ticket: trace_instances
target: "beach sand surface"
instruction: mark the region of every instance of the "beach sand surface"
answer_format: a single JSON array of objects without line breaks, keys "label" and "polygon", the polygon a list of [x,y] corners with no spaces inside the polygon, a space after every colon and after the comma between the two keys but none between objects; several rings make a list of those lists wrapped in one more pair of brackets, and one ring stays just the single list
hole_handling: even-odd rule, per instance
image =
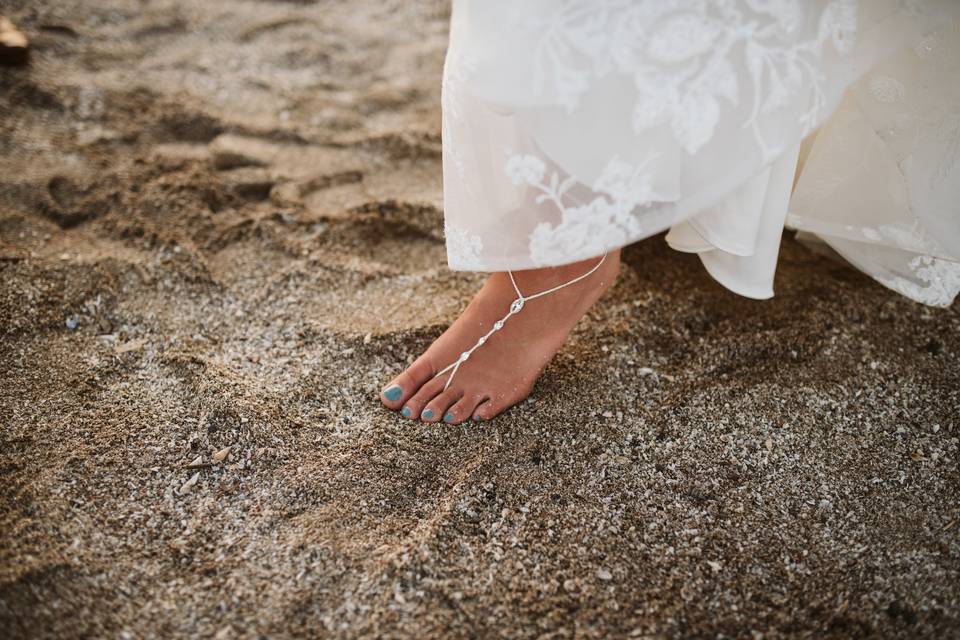
[{"label": "beach sand surface", "polygon": [[0,8],[32,41],[30,65],[0,69],[0,636],[7,638],[292,637],[371,638],[960,637],[960,309],[924,308],[785,237],[772,301],[740,299],[713,282],[693,256],[674,253],[658,236],[626,249],[619,282],[581,322],[526,402],[488,423],[458,427],[412,423],[382,408],[376,393],[453,321],[483,277],[447,270],[443,243],[439,93],[449,8],[440,1],[0,0]]}]

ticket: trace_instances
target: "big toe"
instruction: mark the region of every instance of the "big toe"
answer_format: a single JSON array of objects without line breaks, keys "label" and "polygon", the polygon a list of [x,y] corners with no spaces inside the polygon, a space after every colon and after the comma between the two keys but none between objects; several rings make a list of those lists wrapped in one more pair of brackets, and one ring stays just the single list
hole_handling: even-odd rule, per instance
[{"label": "big toe", "polygon": [[421,357],[382,389],[380,396],[381,402],[391,410],[397,410],[421,388],[423,384],[431,379],[433,375],[433,368],[425,358]]}]

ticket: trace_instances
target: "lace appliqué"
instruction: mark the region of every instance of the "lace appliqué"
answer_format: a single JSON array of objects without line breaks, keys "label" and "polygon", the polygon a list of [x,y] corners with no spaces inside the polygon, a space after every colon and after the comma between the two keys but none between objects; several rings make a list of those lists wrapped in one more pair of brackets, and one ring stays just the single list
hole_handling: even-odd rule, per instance
[{"label": "lace appliqu\u00e9", "polygon": [[902,102],[905,97],[905,89],[903,84],[895,78],[884,75],[875,75],[870,80],[868,85],[870,92],[876,100],[885,103],[889,103]]},{"label": "lace appliqu\u00e9", "polygon": [[481,237],[446,221],[444,229],[449,267],[453,269],[462,270],[483,271],[484,267],[481,257],[483,246]]},{"label": "lace appliqu\u00e9", "polygon": [[666,124],[681,147],[692,156],[712,139],[721,116],[721,100],[736,106],[747,89],[739,86],[735,67],[743,56],[753,86],[748,95],[753,102],[748,122],[765,159],[773,159],[782,150],[764,139],[757,118],[798,100],[809,85],[808,109],[799,117],[805,136],[818,124],[824,109],[823,75],[818,69],[823,47],[829,41],[840,54],[852,50],[857,26],[855,0],[833,0],[821,12],[818,28],[812,39],[797,42],[791,35],[804,22],[805,7],[801,0],[747,0],[748,11],[740,11],[735,4],[692,0],[645,0],[628,5],[619,0],[579,0],[566,3],[543,31],[536,50],[535,89],[556,95],[559,103],[571,111],[577,108],[581,95],[590,89],[593,81],[615,70],[632,78],[638,93],[631,120],[636,133]]},{"label": "lace appliqu\u00e9", "polygon": [[537,156],[514,154],[509,157],[505,167],[506,176],[516,185],[527,185],[540,192],[535,198],[536,204],[553,203],[560,215],[560,221],[554,225],[544,222],[535,227],[529,238],[529,249],[532,261],[539,265],[560,264],[599,255],[612,246],[620,246],[642,233],[642,226],[634,211],[637,206],[667,199],[653,190],[651,176],[646,169],[657,157],[653,155],[639,165],[632,165],[615,158],[610,161],[591,187],[596,195],[584,204],[577,204],[568,192],[578,182],[572,177],[562,178],[556,170],[547,175],[547,165]]},{"label": "lace appliqu\u00e9", "polygon": [[475,61],[467,55],[460,53],[452,53],[447,57],[441,82],[441,102],[443,113],[441,124],[441,143],[444,156],[449,159],[451,164],[462,179],[466,172],[465,164],[454,141],[454,136],[451,125],[451,121],[463,119],[463,115],[459,97],[459,88],[470,76],[473,72],[475,67]]},{"label": "lace appliqu\u00e9", "polygon": [[960,290],[960,263],[953,262],[923,255],[910,259],[909,266],[915,277],[916,281],[900,276],[888,276],[876,275],[877,279],[886,286],[918,302],[933,306],[948,307]]},{"label": "lace appliqu\u00e9", "polygon": [[[807,96],[810,104],[798,118],[804,136],[818,124],[826,103],[820,60],[826,44],[843,54],[852,50],[857,26],[856,0],[833,0],[825,5],[810,36],[798,39],[796,33],[808,19],[809,6],[798,0],[747,0],[742,4],[690,0],[636,0],[570,0],[553,15],[530,25],[537,37],[534,89],[554,98],[571,113],[577,109],[581,98],[601,77],[614,72],[631,78],[637,93],[631,116],[632,129],[638,133],[665,126],[686,153],[695,155],[712,140],[723,114],[722,103],[738,108],[739,126],[752,131],[763,162],[771,161],[782,152],[782,145],[763,136],[760,119]],[[512,155],[504,170],[515,185],[528,185],[540,191],[536,204],[552,203],[560,213],[559,223],[540,222],[528,236],[531,262],[541,265],[568,262],[598,254],[642,235],[637,207],[678,198],[652,192],[655,154],[634,168],[613,158],[594,185],[590,199],[567,197],[576,181],[554,173],[548,176],[545,160],[532,155]]]},{"label": "lace appliqu\u00e9", "polygon": [[[885,247],[894,247],[902,253],[902,257],[894,264],[888,262],[884,268],[871,269],[869,275],[882,284],[918,302],[932,306],[949,307],[960,290],[960,263],[950,260],[936,257],[930,254],[942,253],[931,239],[929,233],[896,225],[886,225],[858,228],[847,225],[846,229],[850,235],[858,231],[864,240]],[[791,226],[804,227],[803,218],[792,217],[798,224]],[[845,238],[856,241],[854,237]]]}]

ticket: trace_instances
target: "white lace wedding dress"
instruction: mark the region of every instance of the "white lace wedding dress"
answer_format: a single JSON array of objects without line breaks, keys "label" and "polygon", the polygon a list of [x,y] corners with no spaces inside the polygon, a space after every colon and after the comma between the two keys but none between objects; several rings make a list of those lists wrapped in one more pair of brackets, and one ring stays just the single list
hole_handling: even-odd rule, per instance
[{"label": "white lace wedding dress", "polygon": [[592,257],[669,229],[666,239],[677,250],[696,252],[712,276],[736,293],[756,298],[770,297],[781,235],[785,224],[825,243],[881,283],[925,304],[949,306],[960,287],[960,0],[453,0],[450,43],[443,77],[443,128],[445,228],[449,266],[461,270],[497,271],[559,265]]}]

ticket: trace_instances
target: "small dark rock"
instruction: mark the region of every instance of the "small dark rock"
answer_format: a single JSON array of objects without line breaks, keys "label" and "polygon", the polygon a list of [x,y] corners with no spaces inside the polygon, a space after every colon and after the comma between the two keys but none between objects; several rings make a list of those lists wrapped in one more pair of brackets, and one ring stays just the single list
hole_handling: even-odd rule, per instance
[{"label": "small dark rock", "polygon": [[917,623],[917,615],[913,608],[897,600],[893,600],[888,606],[886,611],[890,617],[896,619],[898,618],[911,625]]},{"label": "small dark rock", "polygon": [[943,343],[936,339],[932,337],[925,346],[926,351],[933,355],[940,355],[943,351]]}]

